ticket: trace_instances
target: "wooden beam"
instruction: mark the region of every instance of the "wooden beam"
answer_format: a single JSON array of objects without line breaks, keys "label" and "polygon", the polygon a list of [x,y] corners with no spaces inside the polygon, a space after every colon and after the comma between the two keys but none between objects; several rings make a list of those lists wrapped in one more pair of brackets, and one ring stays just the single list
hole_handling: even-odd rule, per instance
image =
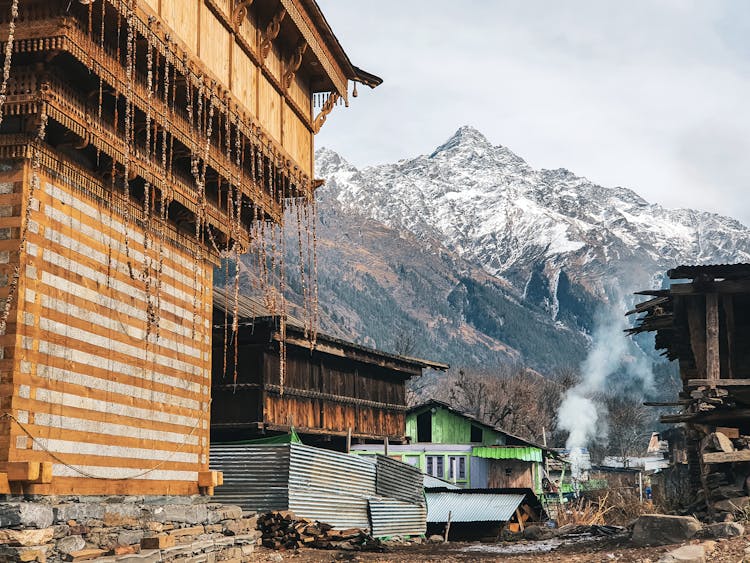
[{"label": "wooden beam", "polygon": [[7,477],[9,481],[34,481],[40,478],[41,474],[41,466],[40,462],[35,462],[24,461],[20,462],[7,462]]},{"label": "wooden beam", "polygon": [[740,451],[728,452],[706,452],[702,454],[703,462],[706,463],[721,463],[742,462],[746,462],[750,461],[750,450],[738,450]]},{"label": "wooden beam", "polygon": [[669,291],[674,295],[693,295],[714,293],[731,294],[745,293],[750,292],[750,280],[726,280],[701,283],[672,284]]},{"label": "wooden beam", "polygon": [[[718,381],[713,383],[718,387],[743,387],[747,386],[750,387],[750,379],[721,379]],[[703,387],[711,385],[712,381],[708,379],[689,379],[687,386],[688,388]]]},{"label": "wooden beam", "polygon": [[709,381],[711,386],[714,386],[721,376],[719,342],[719,324],[718,295],[715,293],[710,293],[706,295],[706,376]]}]

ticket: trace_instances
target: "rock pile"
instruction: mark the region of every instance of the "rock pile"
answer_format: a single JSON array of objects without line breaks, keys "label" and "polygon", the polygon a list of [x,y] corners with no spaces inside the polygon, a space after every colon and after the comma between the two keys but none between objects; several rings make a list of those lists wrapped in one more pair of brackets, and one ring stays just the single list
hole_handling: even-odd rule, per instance
[{"label": "rock pile", "polygon": [[290,511],[268,513],[258,517],[258,527],[262,534],[262,546],[278,550],[288,550],[303,547],[311,547],[325,549],[337,549],[357,551],[384,551],[383,543],[362,530],[355,528],[344,530],[336,530],[328,524],[297,517]]},{"label": "rock pile", "polygon": [[51,563],[73,562],[102,563],[194,563],[217,562],[238,563],[249,560],[260,537],[257,527],[257,518],[238,507],[205,502],[206,497],[166,497],[150,498],[138,497],[98,498],[82,497],[78,499],[45,499],[39,502],[24,501],[0,503],[0,561]]}]

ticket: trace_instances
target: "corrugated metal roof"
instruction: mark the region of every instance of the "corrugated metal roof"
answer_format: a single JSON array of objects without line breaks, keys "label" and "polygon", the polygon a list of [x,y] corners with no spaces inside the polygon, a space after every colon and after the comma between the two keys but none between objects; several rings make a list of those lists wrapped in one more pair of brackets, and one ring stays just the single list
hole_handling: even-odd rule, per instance
[{"label": "corrugated metal roof", "polygon": [[476,447],[472,448],[472,456],[488,459],[513,459],[531,462],[542,462],[542,450],[538,448],[534,447],[498,446],[493,446],[489,447]]},{"label": "corrugated metal roof", "polygon": [[460,489],[460,487],[448,481],[443,480],[424,473],[423,478],[423,486],[425,489],[436,488]]},{"label": "corrugated metal roof", "polygon": [[376,493],[381,496],[388,497],[409,503],[424,506],[423,481],[423,475],[419,469],[397,460],[378,455],[376,459],[377,468],[376,483]]},{"label": "corrugated metal roof", "polygon": [[461,493],[445,492],[427,492],[427,523],[440,523],[448,521],[448,516],[450,511],[452,522],[504,522],[509,521],[526,496],[522,494],[471,493],[465,491]]},{"label": "corrugated metal roof", "polygon": [[[327,334],[317,333],[317,340],[321,343],[328,343],[360,351],[380,357],[391,359],[424,369],[429,368],[441,371],[449,369],[450,365],[439,362],[385,352],[351,342]],[[237,301],[237,314],[240,325],[247,325],[257,323],[268,323],[278,328],[280,313],[271,310],[266,306],[261,298],[245,295],[240,295]],[[225,315],[233,315],[235,303],[235,297],[233,291],[229,291],[224,287],[215,287],[213,291],[213,306]],[[289,337],[293,331],[305,335],[305,321],[286,313],[286,327]]]},{"label": "corrugated metal roof", "polygon": [[369,510],[372,527],[371,534],[376,537],[395,536],[395,535],[406,536],[423,535],[426,531],[426,508],[424,504],[419,505],[390,498],[371,498],[369,502]]}]

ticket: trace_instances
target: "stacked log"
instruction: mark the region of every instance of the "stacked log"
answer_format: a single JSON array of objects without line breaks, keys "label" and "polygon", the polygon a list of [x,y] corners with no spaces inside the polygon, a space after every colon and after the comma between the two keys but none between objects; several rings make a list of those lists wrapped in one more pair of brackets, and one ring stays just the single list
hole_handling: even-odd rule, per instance
[{"label": "stacked log", "polygon": [[356,551],[384,551],[384,544],[379,540],[374,538],[365,531],[357,528],[342,530],[337,530],[328,524],[304,518],[298,517],[291,511],[269,512],[258,517],[258,528],[262,533],[262,545],[267,548],[278,550],[292,550],[304,547],[323,549],[338,549]]},{"label": "stacked log", "polygon": [[744,512],[750,503],[747,490],[750,468],[750,437],[740,434],[739,429],[722,427],[706,435],[699,445],[702,475],[702,489],[700,493],[708,510],[707,516],[720,521],[728,515],[735,515],[739,512]]}]

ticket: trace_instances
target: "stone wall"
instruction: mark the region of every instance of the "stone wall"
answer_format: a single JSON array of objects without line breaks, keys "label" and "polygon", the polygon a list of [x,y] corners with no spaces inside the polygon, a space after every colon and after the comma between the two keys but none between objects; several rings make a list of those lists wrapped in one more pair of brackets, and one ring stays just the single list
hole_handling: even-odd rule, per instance
[{"label": "stone wall", "polygon": [[190,497],[42,497],[32,500],[12,500],[0,503],[0,561],[52,563],[71,561],[134,563],[164,562],[201,563],[249,561],[260,538],[255,515],[243,511],[240,507],[206,502],[206,497]]}]

